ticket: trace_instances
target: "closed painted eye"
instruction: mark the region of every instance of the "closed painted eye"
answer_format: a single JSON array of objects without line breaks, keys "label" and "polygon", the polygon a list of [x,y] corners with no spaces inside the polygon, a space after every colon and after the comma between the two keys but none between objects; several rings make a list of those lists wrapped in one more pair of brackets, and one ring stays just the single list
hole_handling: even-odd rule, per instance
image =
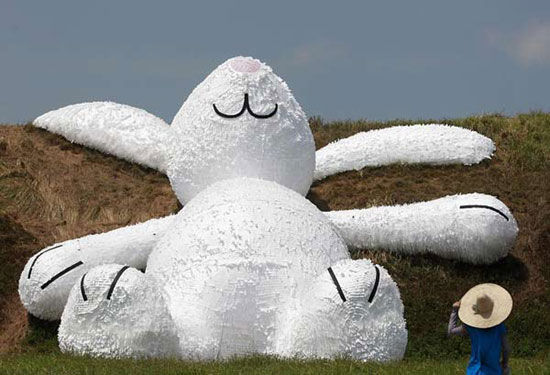
[{"label": "closed painted eye", "polygon": [[227,118],[236,118],[240,116],[247,110],[249,114],[256,118],[261,119],[266,119],[271,117],[275,115],[278,109],[278,104],[276,103],[274,109],[270,113],[266,114],[258,114],[254,113],[250,107],[249,102],[249,97],[248,93],[244,93],[244,100],[243,105],[241,109],[238,113],[234,114],[227,114],[222,112],[217,108],[216,104],[213,104],[213,108],[216,114],[222,117]]}]

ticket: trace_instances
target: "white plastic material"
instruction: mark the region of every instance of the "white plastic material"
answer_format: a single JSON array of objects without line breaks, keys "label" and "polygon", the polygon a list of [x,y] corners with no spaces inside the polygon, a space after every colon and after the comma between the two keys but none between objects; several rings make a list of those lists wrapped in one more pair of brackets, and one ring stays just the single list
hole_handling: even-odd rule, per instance
[{"label": "white plastic material", "polygon": [[[344,355],[355,359],[383,361],[402,358],[407,344],[407,332],[403,315],[403,308],[397,286],[383,267],[373,265],[370,261],[365,259],[354,261],[346,259],[332,267],[347,302],[343,303],[341,297],[335,292],[334,283],[329,273],[322,273],[311,288],[303,289],[300,296],[300,307],[291,313],[299,317],[296,324],[288,326],[292,344],[292,355],[308,358],[316,357],[331,358]],[[378,268],[379,280],[376,287],[376,268]]]},{"label": "white plastic material", "polygon": [[[255,59],[238,57],[227,61],[214,70],[206,79],[195,88],[176,115],[172,123],[174,146],[168,173],[173,188],[181,203],[187,202],[211,183],[235,177],[253,177],[274,181],[305,195],[311,185],[315,163],[315,147],[313,137],[305,114],[284,81],[272,72],[271,68]],[[220,112],[231,115],[243,113],[235,118],[223,118],[214,109],[214,104]],[[252,115],[270,115],[276,108],[276,112],[267,119],[257,118]],[[246,93],[248,100],[248,109],[244,108]]]},{"label": "white plastic material", "polygon": [[[347,355],[359,360],[386,360],[402,358],[406,347],[407,333],[398,289],[385,270],[374,266],[370,261],[352,261],[343,240],[323,213],[299,194],[276,183],[257,179],[241,178],[214,183],[182,209],[150,255],[145,276],[134,270],[128,270],[117,280],[121,266],[112,265],[93,268],[73,289],[62,317],[59,339],[62,350],[96,356],[158,356],[171,355],[191,359],[219,359],[255,353],[279,355],[330,358]],[[112,284],[116,284],[110,300],[108,296]],[[335,278],[330,277],[329,266]]]},{"label": "white plastic material", "polygon": [[[312,182],[315,160],[313,138],[305,115],[284,82],[264,64],[255,59],[239,57],[224,62],[195,89],[176,116],[171,127],[147,112],[113,103],[87,103],[66,107],[39,117],[34,123],[76,142],[165,171],[179,200],[187,205],[176,215],[50,246],[30,259],[23,271],[19,285],[20,298],[29,312],[44,319],[62,319],[59,334],[61,350],[74,353],[114,357],[173,356],[196,359],[214,359],[257,353],[310,358],[346,356],[362,360],[393,360],[402,358],[408,338],[398,288],[384,269],[367,260],[351,261],[347,247],[378,248],[414,253],[429,251],[442,256],[478,263],[492,262],[506,254],[517,234],[517,226],[510,212],[498,199],[476,193],[409,205],[328,213],[324,214],[303,197]],[[392,128],[360,134],[327,146],[318,152],[316,179],[345,170],[396,162],[475,163],[491,155],[495,146],[486,138],[464,129],[434,125]]]},{"label": "white plastic material", "polygon": [[437,165],[450,164],[462,164],[469,165],[478,163],[483,160],[490,158],[496,148],[492,140],[476,132],[459,127],[435,124],[424,125],[398,126],[358,133],[352,136],[329,144],[316,152],[316,166],[314,180],[320,180],[330,175],[351,170],[359,170],[365,167],[375,167],[398,163],[404,163],[408,164],[417,163]]},{"label": "white plastic material", "polygon": [[[86,236],[52,245],[44,249],[29,259],[20,276],[19,285],[19,292],[21,300],[28,312],[40,318],[50,320],[56,320],[60,318],[67,300],[71,287],[83,274],[95,266],[108,263],[122,263],[141,269],[145,268],[149,254],[154,246],[170,225],[175,215],[159,219],[152,219],[146,222],[117,229],[109,232]],[[56,278],[57,274],[75,266],[62,275]]]},{"label": "white plastic material", "polygon": [[[72,289],[62,317],[58,335],[60,348],[64,352],[106,357],[155,357],[176,356],[178,352],[178,341],[176,332],[162,295],[154,280],[135,269],[124,270],[123,265],[109,264],[96,267],[81,277]],[[117,280],[116,277],[120,271],[124,271]]]},{"label": "white plastic material", "polygon": [[71,105],[45,113],[33,121],[34,125],[65,137],[69,140],[119,157],[126,160],[144,165],[162,172],[166,170],[167,147],[169,126],[161,119],[144,110],[121,104],[110,102],[90,102]]},{"label": "white plastic material", "polygon": [[456,259],[475,264],[487,264],[492,263],[507,255],[514,243],[518,232],[518,227],[515,219],[507,207],[500,200],[488,195],[475,193],[449,196],[434,200],[404,205],[375,207],[367,209],[327,212],[326,214],[336,226],[352,249],[381,249],[408,254],[431,253],[445,258]]}]

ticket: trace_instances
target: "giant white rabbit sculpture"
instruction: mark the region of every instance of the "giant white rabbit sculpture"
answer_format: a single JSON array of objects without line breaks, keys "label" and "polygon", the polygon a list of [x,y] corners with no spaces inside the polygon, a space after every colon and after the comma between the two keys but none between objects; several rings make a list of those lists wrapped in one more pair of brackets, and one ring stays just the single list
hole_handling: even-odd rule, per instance
[{"label": "giant white rabbit sculpture", "polygon": [[253,58],[235,57],[218,66],[188,97],[170,125],[145,111],[111,102],[82,103],[55,110],[37,118],[33,124],[74,141],[165,172],[180,202],[186,205],[178,214],[52,245],[33,256],[24,268],[19,285],[20,297],[29,313],[44,319],[60,319],[59,341],[62,351],[106,357],[144,357],[169,356],[194,359],[214,359],[256,353],[309,358],[347,356],[362,360],[393,360],[402,358],[408,341],[399,289],[384,268],[364,259],[351,260],[349,248],[378,248],[410,254],[427,252],[472,263],[491,263],[506,255],[514,242],[518,227],[508,208],[496,198],[481,194],[456,195],[420,203],[324,213],[304,198],[313,180],[346,170],[397,163],[474,164],[493,155],[493,141],[468,129],[442,125],[404,126],[366,132],[330,144],[316,152],[307,118],[285,83],[265,64]]}]

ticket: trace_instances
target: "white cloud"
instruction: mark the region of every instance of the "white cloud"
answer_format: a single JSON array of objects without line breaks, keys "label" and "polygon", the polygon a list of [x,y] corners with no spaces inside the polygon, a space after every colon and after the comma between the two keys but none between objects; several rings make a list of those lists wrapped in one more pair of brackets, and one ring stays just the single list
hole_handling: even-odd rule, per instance
[{"label": "white cloud", "polygon": [[515,34],[505,34],[501,32],[493,30],[487,33],[487,39],[489,43],[506,52],[513,58],[525,66],[546,64],[550,64],[550,22],[531,22]]}]

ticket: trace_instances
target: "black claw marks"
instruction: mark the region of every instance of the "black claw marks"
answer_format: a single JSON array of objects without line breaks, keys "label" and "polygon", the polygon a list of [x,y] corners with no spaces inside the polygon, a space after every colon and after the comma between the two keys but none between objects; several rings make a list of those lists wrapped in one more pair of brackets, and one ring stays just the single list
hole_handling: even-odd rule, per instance
[{"label": "black claw marks", "polygon": [[129,268],[131,268],[128,266],[123,266],[118,272],[112,282],[108,291],[107,298],[107,300],[110,300],[115,287],[119,279],[124,272]]},{"label": "black claw marks", "polygon": [[266,119],[271,117],[275,115],[278,109],[278,104],[276,103],[273,111],[265,115],[259,114],[254,113],[251,109],[249,103],[249,97],[248,93],[244,93],[244,100],[243,105],[241,109],[238,113],[234,114],[226,114],[218,110],[218,109],[214,103],[213,106],[215,113],[222,117],[227,118],[236,118],[240,116],[247,110],[249,114],[256,118],[261,119]]},{"label": "black claw marks", "polygon": [[87,296],[85,292],[84,283],[84,279],[86,275],[87,274],[84,274],[81,279],[80,284],[81,294],[84,301],[87,301]]},{"label": "black claw marks", "polygon": [[509,219],[504,213],[497,209],[493,207],[485,205],[462,205],[458,208],[462,209],[473,208],[483,208],[491,210],[495,212],[496,212],[502,216],[508,221],[509,221]]},{"label": "black claw marks", "polygon": [[[131,267],[127,266],[124,266],[118,271],[109,288],[107,296],[107,299],[110,300],[115,287],[119,279],[124,272],[129,268]],[[86,274],[84,274],[81,279],[80,282],[80,289],[83,301],[87,301],[88,299],[85,290],[84,281]]]},{"label": "black claw marks", "polygon": [[29,269],[28,275],[28,279],[30,279],[32,271],[33,268],[38,258],[47,252],[58,248],[64,246],[61,244],[46,249],[39,253],[34,259]]},{"label": "black claw marks", "polygon": [[42,290],[49,286],[50,284],[67,273],[76,268],[82,265],[84,263],[81,261],[78,262],[66,268],[52,277],[52,278],[45,282],[41,287]]},{"label": "black claw marks", "polygon": [[[82,261],[78,261],[55,275],[39,287],[43,290],[48,287],[52,283],[56,280],[72,270],[82,265],[83,263]],[[59,248],[64,245],[60,244],[46,249],[39,253],[34,259],[29,269],[28,275],[28,279],[30,279],[32,272],[34,266],[39,257],[48,252],[55,249]]]},{"label": "black claw marks", "polygon": [[[368,298],[368,302],[371,304],[375,296],[379,285],[380,277],[380,271],[378,267],[379,266],[373,266],[375,267],[376,275],[374,283],[373,288]],[[346,298],[342,289],[331,267],[329,267],[328,270],[332,280],[335,285],[339,295],[343,302],[346,302]]]},{"label": "black claw marks", "polygon": [[380,275],[379,267],[375,266],[376,274],[376,276],[373,288],[369,296],[368,301],[370,303],[372,303],[373,300],[377,291],[379,285]]},{"label": "black claw marks", "polygon": [[335,285],[339,295],[343,302],[346,302],[346,299],[342,289],[331,267],[329,267],[328,270],[329,273],[333,282]]}]

